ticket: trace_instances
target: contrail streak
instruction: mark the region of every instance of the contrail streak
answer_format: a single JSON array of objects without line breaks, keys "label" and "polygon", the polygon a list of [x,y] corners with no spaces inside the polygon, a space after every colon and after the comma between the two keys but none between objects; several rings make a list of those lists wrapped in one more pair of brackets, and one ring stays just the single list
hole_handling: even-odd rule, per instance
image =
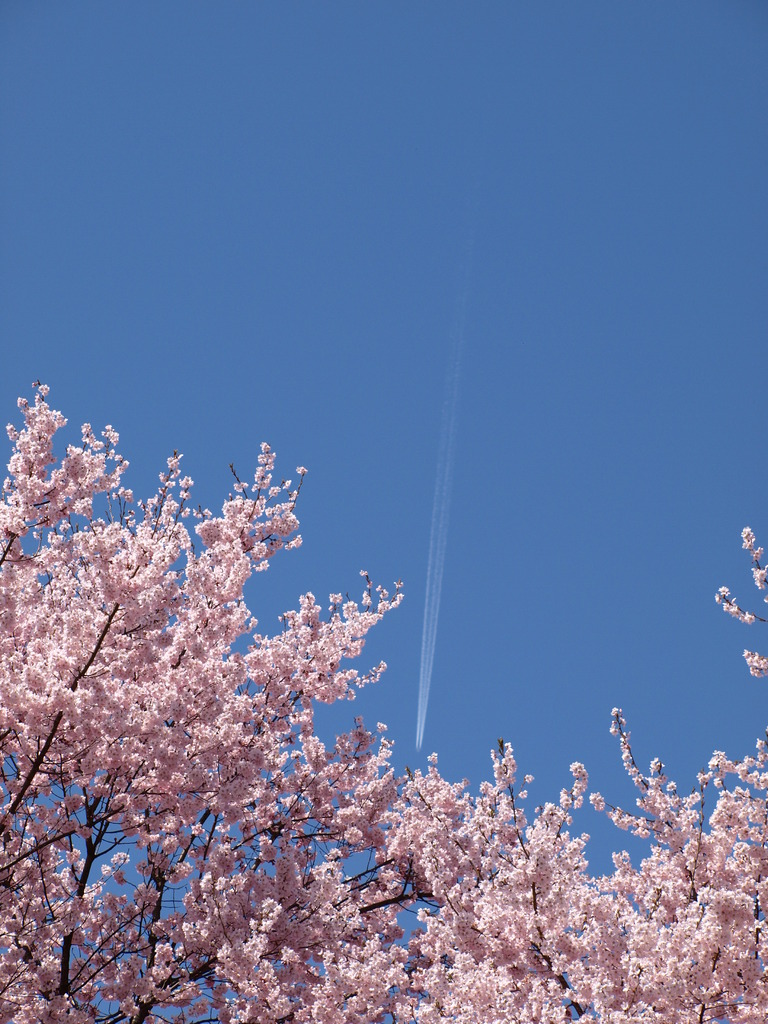
[{"label": "contrail streak", "polygon": [[420,668],[416,739],[416,749],[420,750],[423,740],[435,651],[440,602],[447,543],[460,376],[470,275],[474,242],[473,234],[474,216],[471,221],[469,241],[465,255],[461,285],[458,291],[450,343],[449,360],[447,365],[429,548]]}]

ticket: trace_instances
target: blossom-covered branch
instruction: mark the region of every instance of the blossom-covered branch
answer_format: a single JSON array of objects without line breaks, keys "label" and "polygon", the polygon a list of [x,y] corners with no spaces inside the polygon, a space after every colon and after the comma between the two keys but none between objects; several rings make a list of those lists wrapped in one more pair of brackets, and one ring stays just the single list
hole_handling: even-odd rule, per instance
[{"label": "blossom-covered branch", "polygon": [[[758,589],[766,590],[767,586],[768,571],[762,564],[764,549],[756,545],[756,538],[751,528],[747,527],[742,532],[742,547],[750,553],[752,562],[752,572],[753,580]],[[726,613],[749,625],[757,621],[767,623],[768,619],[742,609],[732,597],[728,588],[723,586],[718,591],[715,598]],[[768,659],[756,652],[744,649],[744,657],[752,675],[758,677],[768,675]],[[763,600],[768,604],[768,594]]]}]

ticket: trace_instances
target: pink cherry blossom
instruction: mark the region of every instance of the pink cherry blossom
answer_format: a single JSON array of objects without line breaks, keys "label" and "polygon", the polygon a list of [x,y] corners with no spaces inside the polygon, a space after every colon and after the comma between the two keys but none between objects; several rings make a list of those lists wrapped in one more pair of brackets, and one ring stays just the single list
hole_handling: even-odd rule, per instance
[{"label": "pink cherry blossom", "polygon": [[[363,673],[354,667],[369,631],[402,597],[373,586],[367,575],[359,603],[333,593],[328,609],[307,592],[272,637],[261,633],[243,591],[276,553],[300,543],[295,508],[303,480],[273,484],[274,452],[262,445],[253,482],[236,481],[219,515],[195,507],[179,453],[172,454],[153,497],[138,503],[122,481],[127,468],[111,426],[98,437],[88,424],[58,460],[53,438],[67,423],[39,387],[34,403],[19,402],[25,424],[7,431],[13,446],[0,509],[0,1024],[214,1024],[351,1024],[355,1022],[498,1024],[600,1021],[606,1024],[756,1023],[768,1021],[768,990],[763,965],[768,873],[768,743],[760,739],[754,755],[737,761],[718,751],[684,797],[656,759],[646,772],[635,762],[626,720],[617,707],[611,718],[623,765],[638,792],[634,808],[621,809],[597,792],[588,799],[618,827],[612,872],[600,877],[589,873],[588,837],[576,828],[589,785],[584,765],[571,764],[571,781],[554,800],[532,809],[511,747],[501,741],[492,753],[491,776],[477,791],[442,779],[434,756],[426,770],[395,776],[384,725],[370,733],[359,719],[329,746],[314,732],[314,706],[354,697],[358,688],[380,678],[383,663]],[[745,530],[756,586],[766,586],[761,549]],[[741,621],[755,622],[722,588],[717,600]],[[632,858],[622,847],[622,831],[642,841],[645,855]],[[768,661],[750,653],[751,671],[765,675]]]}]

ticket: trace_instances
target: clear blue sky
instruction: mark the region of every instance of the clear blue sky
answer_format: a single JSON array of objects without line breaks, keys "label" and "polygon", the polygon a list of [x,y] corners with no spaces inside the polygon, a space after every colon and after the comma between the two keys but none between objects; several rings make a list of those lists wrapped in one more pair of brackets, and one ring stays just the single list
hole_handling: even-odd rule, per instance
[{"label": "clear blue sky", "polygon": [[[406,603],[381,626],[365,653],[390,665],[382,683],[323,718],[323,728],[344,727],[355,712],[389,724],[397,765],[422,765],[434,749],[446,776],[480,782],[497,735],[514,743],[522,769],[535,774],[534,800],[555,798],[576,758],[610,799],[626,797],[617,745],[608,734],[611,707],[626,709],[641,764],[658,755],[686,790],[715,747],[746,754],[768,721],[768,684],[750,679],[740,654],[746,644],[768,653],[768,635],[725,618],[713,601],[721,583],[756,604],[739,533],[749,523],[768,547],[765,374],[768,367],[768,7],[764,2],[584,3],[211,3],[52,4],[6,0],[0,9],[0,420],[14,418],[16,397],[42,378],[75,431],[81,421],[117,426],[136,492],[149,492],[172,449],[182,450],[201,503],[216,506],[229,488],[229,463],[250,474],[261,440],[270,441],[286,476],[300,463],[310,468],[299,510],[305,547],[278,560],[250,595],[265,630],[304,592],[358,591],[363,567],[379,582],[405,581]],[[475,242],[458,404],[456,463],[440,622],[424,748],[414,744],[426,564],[449,339],[468,236]]]}]

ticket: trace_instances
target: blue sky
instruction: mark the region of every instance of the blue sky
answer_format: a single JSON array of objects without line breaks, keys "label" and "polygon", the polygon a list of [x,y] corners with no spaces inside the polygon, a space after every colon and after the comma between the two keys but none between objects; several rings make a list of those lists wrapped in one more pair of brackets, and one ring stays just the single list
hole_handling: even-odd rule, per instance
[{"label": "blue sky", "polygon": [[[768,490],[764,466],[768,232],[768,9],[762,2],[585,3],[231,3],[44,4],[7,0],[0,10],[0,270],[1,418],[15,417],[15,398],[40,377],[71,422],[116,425],[136,493],[150,493],[169,453],[181,450],[201,503],[215,508],[230,487],[228,464],[250,474],[262,439],[276,448],[281,473],[310,468],[299,508],[305,547],[277,561],[249,596],[265,630],[304,592],[360,591],[359,569],[386,585],[403,578],[406,601],[376,632],[365,654],[390,666],[381,684],[322,717],[322,728],[344,728],[355,713],[388,723],[397,765],[421,766],[435,749],[445,776],[480,782],[497,735],[513,743],[536,802],[556,797],[572,760],[582,760],[607,798],[626,799],[618,748],[608,731],[612,706],[625,708],[641,764],[659,755],[685,790],[714,748],[746,754],[768,721],[768,687],[749,677],[740,654],[745,645],[768,651],[768,636],[724,617],[713,601],[720,584],[756,604],[739,533],[747,523],[768,543]],[[414,747],[426,567],[446,369],[469,238],[474,239],[457,407],[455,465],[441,609],[424,747]],[[590,816],[599,863],[609,839]]]}]

